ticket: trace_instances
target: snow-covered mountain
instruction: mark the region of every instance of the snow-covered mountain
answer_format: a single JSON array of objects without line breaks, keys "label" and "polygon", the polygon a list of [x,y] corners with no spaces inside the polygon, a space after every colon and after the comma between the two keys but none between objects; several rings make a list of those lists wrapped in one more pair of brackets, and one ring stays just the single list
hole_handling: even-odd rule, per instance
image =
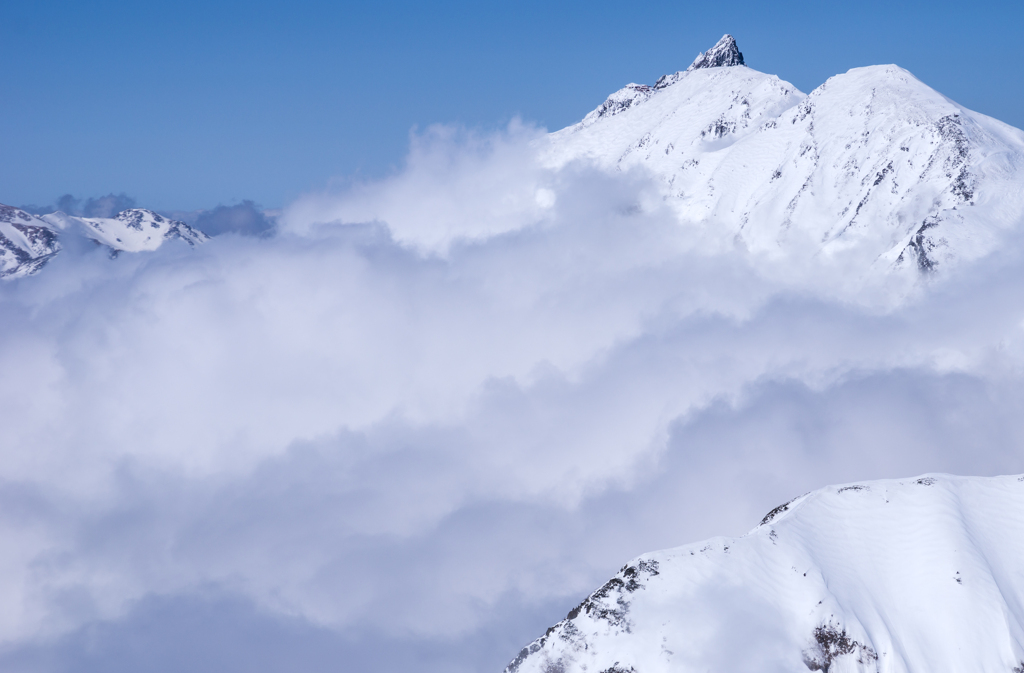
[{"label": "snow-covered mountain", "polygon": [[515,657],[505,673],[637,673],[727,671],[789,671],[933,673],[964,671],[1019,673],[1024,670],[1024,477],[970,478],[936,474],[913,479],[877,481],[824,488],[772,509],[752,532],[740,538],[718,538],[638,557]]},{"label": "snow-covered mountain", "polygon": [[746,67],[734,39],[727,34],[715,47],[700,55],[687,70],[662,77],[654,86],[628,84],[577,124],[549,135],[542,150],[546,165],[557,168],[575,161],[589,161],[610,169],[647,169],[659,177],[664,196],[695,236],[715,246],[745,248],[756,254],[802,258],[822,256],[855,268],[933,270],[957,259],[970,261],[998,247],[1001,233],[1024,223],[1024,132],[959,106],[895,65],[861,67],[833,77],[808,95],[776,77]]},{"label": "snow-covered mountain", "polygon": [[166,241],[180,239],[191,246],[209,239],[206,234],[182,222],[166,218],[150,210],[140,209],[125,210],[113,218],[88,218],[71,216],[61,212],[40,216],[36,216],[16,208],[0,204],[0,278],[11,279],[32,275],[44,267],[61,249],[60,238],[68,235],[85,237],[109,249],[112,256],[125,252],[154,251]]}]

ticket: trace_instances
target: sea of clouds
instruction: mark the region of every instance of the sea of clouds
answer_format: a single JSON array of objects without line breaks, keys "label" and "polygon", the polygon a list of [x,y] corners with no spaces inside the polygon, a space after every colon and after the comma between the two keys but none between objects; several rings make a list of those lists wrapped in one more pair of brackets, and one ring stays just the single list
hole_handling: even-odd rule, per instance
[{"label": "sea of clouds", "polygon": [[496,671],[635,554],[720,534],[741,536],[778,503],[824,484],[940,471],[983,475],[1024,472],[1024,270],[1015,233],[989,258],[926,276],[864,275],[803,254],[757,258],[676,220],[652,177],[573,164],[554,172],[535,159],[540,130],[515,123],[493,135],[439,127],[414,136],[407,163],[391,176],[304,196],[254,236],[228,232],[193,250],[180,245],[112,260],[94,245],[64,251],[40,275],[0,285],[0,423],[4,444],[0,464],[0,668],[25,671],[342,670]]}]

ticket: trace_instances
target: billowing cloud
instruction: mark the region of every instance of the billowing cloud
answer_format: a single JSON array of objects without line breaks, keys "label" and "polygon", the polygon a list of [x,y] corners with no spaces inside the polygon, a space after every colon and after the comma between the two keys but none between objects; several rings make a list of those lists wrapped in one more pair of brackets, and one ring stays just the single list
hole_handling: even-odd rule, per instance
[{"label": "billowing cloud", "polygon": [[516,653],[496,633],[536,635],[632,555],[714,534],[741,534],[778,502],[822,484],[940,470],[982,474],[1021,471],[1019,407],[1024,400],[1024,282],[1015,239],[981,263],[906,284],[903,277],[850,280],[825,260],[759,259],[739,249],[708,248],[665,207],[652,180],[641,172],[605,172],[581,163],[550,170],[534,160],[535,129],[518,124],[492,136],[435,128],[415,139],[406,167],[385,179],[309,196],[287,208],[273,237],[225,236],[193,250],[180,246],[114,260],[88,248],[57,258],[44,274],[1,286],[0,363],[7,383],[0,392],[5,451],[0,456],[0,527],[7,543],[0,551],[0,629],[9,661],[34,667],[47,650],[71,671],[86,629],[132,635],[156,619],[180,624],[182,613],[269,620],[285,649],[296,623],[309,638],[327,638],[366,670],[386,670],[408,652],[445,651],[422,670],[455,670],[460,660],[499,665]]}]

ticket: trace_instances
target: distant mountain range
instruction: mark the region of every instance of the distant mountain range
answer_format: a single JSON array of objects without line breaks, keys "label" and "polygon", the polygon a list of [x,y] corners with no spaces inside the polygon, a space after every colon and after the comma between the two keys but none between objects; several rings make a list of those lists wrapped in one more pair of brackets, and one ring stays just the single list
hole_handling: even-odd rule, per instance
[{"label": "distant mountain range", "polygon": [[61,250],[61,239],[66,236],[82,236],[107,248],[112,256],[125,252],[138,252],[155,250],[168,240],[181,240],[192,246],[209,240],[207,235],[183,222],[172,220],[146,209],[131,209],[123,211],[113,218],[95,218],[71,216],[61,212],[38,216],[16,208],[0,204],[0,278],[7,279],[19,278],[37,273]]}]

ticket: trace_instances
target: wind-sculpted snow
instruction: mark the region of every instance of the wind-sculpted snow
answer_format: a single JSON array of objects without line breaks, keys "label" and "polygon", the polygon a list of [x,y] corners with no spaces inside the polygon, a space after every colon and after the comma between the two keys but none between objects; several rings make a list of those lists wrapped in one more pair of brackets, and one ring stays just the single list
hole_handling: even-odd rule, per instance
[{"label": "wind-sculpted snow", "polygon": [[1012,673],[1024,665],[1024,477],[968,478],[934,475],[901,481],[876,481],[823,489],[799,498],[741,538],[719,538],[645,555],[627,564],[618,574],[518,655],[505,673],[569,673],[623,671],[657,673],[722,670],[938,673],[970,670]]}]

